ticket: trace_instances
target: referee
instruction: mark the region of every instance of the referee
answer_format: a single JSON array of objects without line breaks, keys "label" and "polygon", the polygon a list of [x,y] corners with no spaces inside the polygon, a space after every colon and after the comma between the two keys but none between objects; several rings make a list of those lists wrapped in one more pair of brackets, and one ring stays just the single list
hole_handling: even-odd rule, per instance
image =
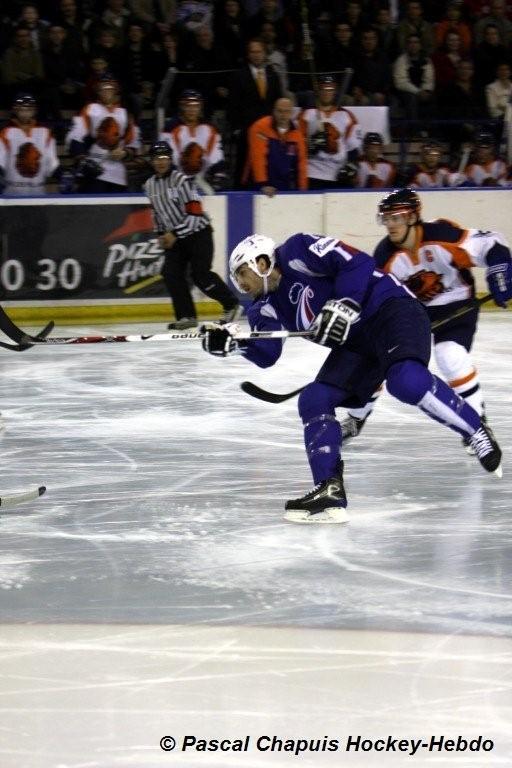
[{"label": "referee", "polygon": [[213,236],[209,217],[204,211],[193,179],[174,169],[172,163],[172,149],[166,141],[158,141],[151,146],[149,154],[154,173],[144,184],[144,190],[149,198],[160,245],[166,251],[162,275],[173,304],[176,320],[168,325],[168,329],[179,330],[197,327],[197,317],[187,278],[189,266],[193,284],[209,297],[219,302],[224,310],[220,322],[233,322],[241,316],[242,308],[235,296],[217,274],[211,270],[213,258]]}]

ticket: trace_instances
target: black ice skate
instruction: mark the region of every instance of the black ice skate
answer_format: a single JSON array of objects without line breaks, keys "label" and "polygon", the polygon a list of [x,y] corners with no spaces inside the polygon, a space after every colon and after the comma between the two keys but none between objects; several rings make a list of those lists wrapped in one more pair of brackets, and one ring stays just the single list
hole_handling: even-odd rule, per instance
[{"label": "black ice skate", "polygon": [[[463,437],[462,440],[463,445],[467,454],[471,456],[475,456],[476,452],[471,443],[471,437]],[[485,415],[481,415],[481,421],[486,427],[486,428],[490,430]],[[491,433],[492,435],[492,430]]]},{"label": "black ice skate", "polygon": [[360,418],[348,414],[346,419],[341,422],[342,435],[342,439],[344,443],[353,438],[359,435],[368,417]]},{"label": "black ice skate", "polygon": [[470,443],[475,452],[476,456],[486,471],[495,473],[500,479],[502,476],[502,470],[501,461],[502,453],[492,431],[486,424],[483,419],[481,426],[470,438]]},{"label": "black ice skate", "polygon": [[339,474],[321,482],[311,491],[299,499],[290,500],[286,502],[284,519],[295,523],[340,523],[347,522],[349,518],[346,509],[347,501],[343,483],[343,461]]}]

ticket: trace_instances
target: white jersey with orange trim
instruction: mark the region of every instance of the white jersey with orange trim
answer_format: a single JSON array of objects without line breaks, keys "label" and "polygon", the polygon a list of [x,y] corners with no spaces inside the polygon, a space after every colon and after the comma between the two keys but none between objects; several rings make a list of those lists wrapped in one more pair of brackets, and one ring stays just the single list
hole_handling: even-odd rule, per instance
[{"label": "white jersey with orange trim", "polygon": [[396,174],[396,168],[394,164],[380,157],[376,163],[372,163],[365,159],[359,161],[356,183],[356,188],[377,188],[392,187]]},{"label": "white jersey with orange trim", "polygon": [[409,186],[413,188],[453,187],[457,185],[456,175],[447,166],[441,166],[431,172],[424,166],[420,165],[415,170]]},{"label": "white jersey with orange trim", "polygon": [[355,149],[360,150],[362,141],[361,130],[356,117],[347,109],[335,107],[331,109],[308,108],[302,111],[299,116],[299,127],[308,142],[315,134],[326,129],[327,142],[332,144],[330,152],[320,151],[313,156],[308,157],[307,176],[311,178],[327,181],[335,181],[340,170],[345,164],[348,152]]},{"label": "white jersey with orange trim", "polygon": [[434,307],[468,299],[474,295],[474,282],[470,271],[471,267],[486,267],[486,256],[495,243],[508,247],[508,243],[500,233],[473,229],[464,229],[457,224],[442,218],[431,222],[424,222],[417,226],[417,234],[415,246],[411,251],[394,245],[388,237],[380,241],[374,252],[374,257],[378,266],[385,272],[393,274],[411,290],[424,305]]},{"label": "white jersey with orange trim", "polygon": [[9,125],[0,132],[0,166],[4,172],[6,185],[3,193],[15,195],[40,195],[45,193],[45,183],[47,179],[56,169],[59,165],[56,150],[56,144],[51,132],[47,127],[35,125],[28,128],[23,128],[17,125]]},{"label": "white jersey with orange trim", "polygon": [[205,171],[210,167],[224,160],[224,155],[222,145],[221,136],[214,126],[206,123],[202,123],[195,126],[180,124],[176,125],[170,132],[162,132],[159,136],[159,141],[167,141],[173,150],[173,163],[180,171],[184,171],[180,161],[183,150],[191,143],[197,143],[204,151],[201,173]]},{"label": "white jersey with orange trim", "polygon": [[127,182],[126,168],[123,161],[111,159],[110,152],[117,147],[138,150],[141,146],[139,131],[126,109],[118,105],[108,106],[96,101],[85,106],[79,115],[73,119],[73,124],[66,137],[65,143],[68,148],[72,141],[83,142],[88,136],[95,140],[87,152],[87,156],[92,158],[102,166],[103,172],[98,179],[115,184],[126,186]]},{"label": "white jersey with orange trim", "polygon": [[491,178],[496,180],[497,185],[507,187],[512,185],[511,181],[507,179],[508,171],[506,163],[500,159],[496,159],[484,164],[471,163],[465,170],[465,175],[468,181],[476,185],[481,186],[486,179]]}]

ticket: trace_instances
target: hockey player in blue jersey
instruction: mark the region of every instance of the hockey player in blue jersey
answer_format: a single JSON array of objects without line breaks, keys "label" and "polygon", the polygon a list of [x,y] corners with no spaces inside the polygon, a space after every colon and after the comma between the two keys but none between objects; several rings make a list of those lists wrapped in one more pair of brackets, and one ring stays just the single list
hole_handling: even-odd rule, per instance
[{"label": "hockey player in blue jersey", "polygon": [[[314,380],[300,394],[298,406],[304,429],[304,441],[315,487],[301,498],[287,501],[285,519],[295,522],[343,522],[347,520],[341,453],[342,430],[335,416],[335,408],[362,405],[385,379],[391,395],[405,403],[417,406],[428,415],[470,440],[484,469],[501,476],[501,451],[494,438],[473,408],[444,382],[428,370],[430,354],[430,324],[426,311],[409,290],[394,277],[377,270],[372,257],[333,237],[297,233],[278,246],[268,237],[260,235],[247,236],[232,252],[229,263],[231,277],[241,290],[254,299],[246,314],[252,330],[312,330],[312,341],[332,349]],[[283,341],[278,339],[239,341],[233,339],[239,326],[208,323],[203,326],[203,348],[210,354],[224,356],[239,353],[260,367],[272,367],[280,357]]]},{"label": "hockey player in blue jersey", "polygon": [[[485,267],[489,290],[497,305],[503,307],[512,296],[512,258],[507,242],[499,232],[463,228],[454,222],[444,219],[424,222],[421,217],[421,201],[414,189],[402,188],[387,194],[379,203],[378,220],[387,230],[387,236],[378,243],[373,255],[379,269],[394,275],[411,290],[424,305],[431,322],[444,321],[441,327],[433,330],[434,356],[440,372],[449,385],[475,409],[485,422],[485,409],[477,371],[470,353],[477,327],[479,308],[470,304],[475,295],[475,286],[471,268]],[[372,410],[375,396],[362,409],[351,409],[342,424],[345,439],[358,434]],[[474,452],[469,441],[463,438],[468,453]],[[471,310],[457,317],[457,312],[463,308]]]}]

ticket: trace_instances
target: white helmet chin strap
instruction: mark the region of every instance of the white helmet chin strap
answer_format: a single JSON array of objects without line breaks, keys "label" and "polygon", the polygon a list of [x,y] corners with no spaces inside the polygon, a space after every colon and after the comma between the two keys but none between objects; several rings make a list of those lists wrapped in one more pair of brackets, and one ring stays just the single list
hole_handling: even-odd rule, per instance
[{"label": "white helmet chin strap", "polygon": [[268,284],[268,280],[273,269],[272,259],[269,257],[269,261],[270,263],[268,268],[265,272],[261,273],[257,267],[256,263],[254,264],[253,271],[262,278],[263,284],[263,292],[266,296],[269,291]]}]

